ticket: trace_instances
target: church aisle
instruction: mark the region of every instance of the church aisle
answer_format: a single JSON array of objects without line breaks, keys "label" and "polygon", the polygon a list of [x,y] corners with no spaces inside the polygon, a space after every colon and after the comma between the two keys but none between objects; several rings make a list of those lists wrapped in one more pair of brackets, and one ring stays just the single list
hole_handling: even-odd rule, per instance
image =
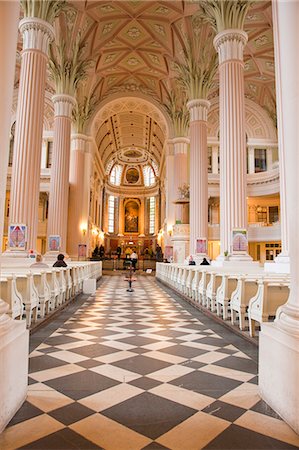
[{"label": "church aisle", "polygon": [[0,450],[20,448],[42,450],[100,449],[111,450],[167,449],[176,450],[223,449],[237,450],[270,449],[285,450],[299,448],[299,437],[258,397],[256,351],[252,346],[204,316],[198,311],[180,301],[168,290],[164,290],[153,278],[139,275],[133,293],[126,292],[127,285],[121,276],[106,276],[95,296],[88,298],[66,322],[62,324],[30,354],[29,394],[26,402],[0,437]]}]

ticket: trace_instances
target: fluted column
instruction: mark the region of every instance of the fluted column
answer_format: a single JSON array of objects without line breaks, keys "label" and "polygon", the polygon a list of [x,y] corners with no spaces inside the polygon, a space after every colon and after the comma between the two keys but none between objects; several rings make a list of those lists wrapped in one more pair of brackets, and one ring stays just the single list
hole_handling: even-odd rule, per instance
[{"label": "fluted column", "polygon": [[71,122],[71,117],[72,111],[75,101],[73,97],[63,94],[53,95],[54,111],[54,131],[53,150],[51,170],[51,175],[49,205],[48,224],[47,236],[56,235],[60,236],[61,242],[60,251],[65,254],[66,250],[67,222],[68,216],[69,178],[70,158]]},{"label": "fluted column", "polygon": [[166,151],[166,162],[165,160],[166,168],[165,186],[166,196],[166,217],[167,229],[164,231],[167,231],[167,240],[166,245],[169,245],[170,240],[169,236],[172,232],[173,227],[175,223],[175,208],[174,201],[176,197],[174,190],[174,156],[173,145],[172,140],[169,140],[167,144]]},{"label": "fluted column", "polygon": [[190,254],[196,254],[196,239],[201,238],[208,240],[208,175],[207,136],[207,116],[210,103],[206,100],[201,99],[188,101],[187,106],[190,112],[190,208]]},{"label": "fluted column", "polygon": [[23,223],[27,225],[27,250],[36,248],[40,175],[43,122],[45,89],[46,71],[49,43],[54,37],[53,27],[42,19],[34,18],[24,18],[20,23],[19,29],[23,37],[23,45],[18,102],[16,121],[16,127],[12,173],[10,211],[10,223]]},{"label": "fluted column", "polygon": [[[87,244],[89,240],[88,233],[88,212],[86,206],[88,203],[88,196],[89,186],[85,186],[88,182],[87,178],[85,175],[85,154],[88,150],[88,136],[81,134],[76,134],[72,136],[71,145],[70,165],[69,190],[68,215],[67,252],[70,257],[74,258],[78,257],[78,244]],[[86,229],[86,233],[83,234],[82,229]]]},{"label": "fluted column", "polygon": [[275,323],[262,323],[259,339],[259,387],[262,398],[299,434],[299,391],[298,387],[299,367],[299,242],[298,238],[299,220],[299,181],[298,177],[299,157],[298,149],[299,143],[298,123],[299,107],[298,89],[299,83],[299,63],[298,59],[299,49],[299,3],[295,1],[274,1],[272,5],[275,42],[276,79],[279,147],[280,163],[280,173],[283,178],[283,208],[281,213],[286,214],[289,210],[289,220],[284,219],[284,225],[288,225],[288,232],[284,237],[289,239],[290,272],[291,276],[289,300],[277,310]]},{"label": "fluted column", "polygon": [[[217,34],[214,40],[214,46],[218,53],[219,59],[220,103],[220,240],[221,250],[220,259],[222,259],[225,251],[232,252],[232,228],[247,228],[247,210],[246,191],[247,187],[246,176],[246,150],[245,117],[244,76],[243,50],[248,38],[245,31],[230,29]],[[250,260],[249,255],[245,255],[240,258]]]},{"label": "fluted column", "polygon": [[0,151],[1,160],[0,169],[0,255],[2,248],[3,231],[4,223],[4,214],[6,194],[6,188],[7,172],[9,153],[10,126],[11,120],[11,110],[13,98],[14,75],[15,71],[16,54],[18,31],[19,11],[20,7],[18,2],[0,2],[0,65],[1,69],[0,84],[1,99],[0,106],[0,140],[1,144]]},{"label": "fluted column", "polygon": [[[177,137],[172,140],[174,147],[174,178],[173,183],[175,200],[179,199],[179,187],[181,187],[185,184],[188,184],[188,159],[187,150],[189,142],[189,139],[184,137]],[[175,220],[180,220],[183,224],[183,210],[184,206],[180,205],[176,205],[176,209]]]}]

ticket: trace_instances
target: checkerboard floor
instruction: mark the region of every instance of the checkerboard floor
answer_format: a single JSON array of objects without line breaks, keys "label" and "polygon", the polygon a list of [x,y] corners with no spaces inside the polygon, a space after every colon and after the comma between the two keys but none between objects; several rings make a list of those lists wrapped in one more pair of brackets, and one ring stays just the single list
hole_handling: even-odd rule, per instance
[{"label": "checkerboard floor", "polygon": [[0,437],[0,448],[4,450],[21,448],[41,450],[100,449],[111,450],[168,449],[179,450],[222,449],[238,450],[277,449],[285,450],[299,448],[299,437],[259,398],[257,383],[257,354],[253,346],[201,314],[190,305],[186,304],[168,289],[160,286],[152,277],[138,276],[132,294],[126,291],[127,286],[122,276],[105,277],[95,296],[82,300],[65,321],[57,320],[56,330],[52,322],[50,334],[42,330],[42,342],[31,352],[29,368],[29,391],[27,400]]}]

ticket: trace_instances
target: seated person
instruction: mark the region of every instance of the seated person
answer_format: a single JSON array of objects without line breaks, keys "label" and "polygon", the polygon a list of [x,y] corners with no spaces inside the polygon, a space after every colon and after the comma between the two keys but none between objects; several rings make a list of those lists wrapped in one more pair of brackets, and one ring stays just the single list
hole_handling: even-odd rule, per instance
[{"label": "seated person", "polygon": [[53,265],[53,267],[67,267],[67,265],[65,261],[64,260],[64,255],[62,254],[58,254],[57,259],[57,260]]},{"label": "seated person", "polygon": [[192,255],[190,255],[189,260],[189,265],[196,265],[196,263],[193,259]]},{"label": "seated person", "polygon": [[209,261],[204,257],[201,263],[199,264],[202,265],[210,265]]},{"label": "seated person", "polygon": [[31,264],[30,267],[31,268],[49,268],[49,266],[45,263],[42,262],[42,256],[41,254],[37,254],[36,256],[36,260],[35,263]]}]

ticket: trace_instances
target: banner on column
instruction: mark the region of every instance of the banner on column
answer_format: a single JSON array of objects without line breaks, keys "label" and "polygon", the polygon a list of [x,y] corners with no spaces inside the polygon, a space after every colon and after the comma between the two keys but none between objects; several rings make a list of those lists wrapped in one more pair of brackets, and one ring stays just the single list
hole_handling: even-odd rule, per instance
[{"label": "banner on column", "polygon": [[87,256],[87,245],[85,244],[78,244],[78,258],[86,258]]},{"label": "banner on column", "polygon": [[232,253],[235,254],[246,254],[248,249],[248,242],[247,231],[246,229],[242,229],[234,228],[232,231]]},{"label": "banner on column", "polygon": [[196,241],[196,254],[207,254],[207,239],[205,238],[197,238]]},{"label": "banner on column", "polygon": [[173,259],[173,246],[165,246],[164,253],[164,258],[168,261],[170,262],[171,259]]},{"label": "banner on column", "polygon": [[10,224],[9,226],[8,235],[9,245],[10,249],[21,250],[25,250],[26,248],[27,236],[27,225],[23,224]]},{"label": "banner on column", "polygon": [[61,246],[61,239],[59,235],[50,235],[49,238],[49,243],[48,241],[49,247],[49,251],[59,251]]}]

